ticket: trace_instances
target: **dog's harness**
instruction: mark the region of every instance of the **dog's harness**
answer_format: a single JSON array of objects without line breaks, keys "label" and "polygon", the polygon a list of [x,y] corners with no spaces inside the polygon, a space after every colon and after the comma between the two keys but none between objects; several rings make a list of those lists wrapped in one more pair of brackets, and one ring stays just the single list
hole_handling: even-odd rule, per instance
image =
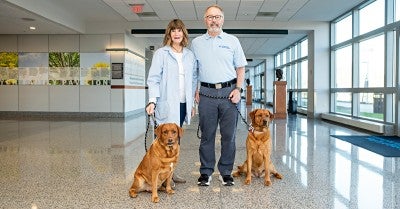
[{"label": "dog's harness", "polygon": [[[251,123],[249,124],[243,116],[240,111],[237,104],[232,103],[236,108],[236,109],[240,116],[242,121],[246,124],[247,127],[249,132],[254,132],[254,128]],[[201,92],[199,92],[199,96],[200,95],[211,98],[216,99],[226,99],[230,100],[230,97],[228,96],[214,96],[205,94]],[[200,129],[200,123],[199,123],[197,131],[197,136],[200,140],[201,138],[201,137],[199,133]]]}]

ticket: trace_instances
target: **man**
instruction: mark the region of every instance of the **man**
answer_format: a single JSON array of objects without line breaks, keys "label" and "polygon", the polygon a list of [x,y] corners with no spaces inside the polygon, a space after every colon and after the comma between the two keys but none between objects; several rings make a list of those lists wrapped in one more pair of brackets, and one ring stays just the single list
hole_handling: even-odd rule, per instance
[{"label": "man", "polygon": [[221,155],[217,166],[220,173],[219,179],[223,185],[228,186],[234,185],[234,181],[231,175],[234,163],[236,148],[235,141],[238,115],[238,111],[236,105],[239,105],[245,73],[244,67],[247,63],[243,50],[238,39],[234,36],[223,32],[222,28],[224,21],[224,14],[222,9],[217,5],[212,5],[205,10],[204,21],[207,28],[207,33],[195,38],[192,42],[192,50],[196,56],[199,72],[200,90],[196,92],[196,100],[199,104],[198,108],[200,120],[201,138],[199,152],[201,165],[200,170],[201,175],[198,180],[198,186],[209,186],[216,162],[215,155],[215,138],[218,124],[220,128],[221,140]]}]

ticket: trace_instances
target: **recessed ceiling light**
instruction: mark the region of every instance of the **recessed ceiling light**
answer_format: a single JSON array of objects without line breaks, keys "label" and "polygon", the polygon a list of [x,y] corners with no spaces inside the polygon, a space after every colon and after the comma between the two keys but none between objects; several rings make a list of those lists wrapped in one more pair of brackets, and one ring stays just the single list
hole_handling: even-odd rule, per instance
[{"label": "recessed ceiling light", "polygon": [[276,17],[278,13],[279,12],[258,12],[257,17]]},{"label": "recessed ceiling light", "polygon": [[21,18],[22,20],[27,21],[35,21],[35,19],[31,18]]},{"label": "recessed ceiling light", "polygon": [[32,26],[30,26],[29,29],[32,30],[36,30],[36,27]]}]

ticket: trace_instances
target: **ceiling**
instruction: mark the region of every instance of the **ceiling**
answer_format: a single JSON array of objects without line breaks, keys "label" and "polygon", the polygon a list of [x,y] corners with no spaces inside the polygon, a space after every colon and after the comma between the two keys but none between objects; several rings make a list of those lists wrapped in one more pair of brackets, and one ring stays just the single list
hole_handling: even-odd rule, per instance
[{"label": "ceiling", "polygon": [[[170,19],[177,18],[183,19],[188,28],[201,29],[205,28],[203,21],[203,13],[207,6],[217,3],[224,9],[225,23],[223,28],[249,29],[248,25],[256,25],[257,29],[281,29],[292,25],[319,22],[329,22],[365,0],[34,0],[0,0],[0,34],[91,34],[100,32],[113,33],[129,32],[133,29],[164,29]],[[287,35],[268,34],[264,35],[245,34],[238,35],[247,57],[255,60],[248,65],[257,65],[257,58],[274,54],[280,51],[292,43],[306,36],[307,30],[289,29]],[[162,35],[153,36],[147,40],[154,45],[160,44]],[[132,12],[132,5],[143,5],[141,13]],[[35,26],[37,30],[30,30],[29,26]]]}]

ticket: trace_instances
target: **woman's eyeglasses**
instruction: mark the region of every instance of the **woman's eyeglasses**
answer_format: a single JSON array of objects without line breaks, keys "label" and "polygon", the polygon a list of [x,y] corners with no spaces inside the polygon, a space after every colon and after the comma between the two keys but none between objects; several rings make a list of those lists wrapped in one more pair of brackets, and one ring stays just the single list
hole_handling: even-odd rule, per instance
[{"label": "woman's eyeglasses", "polygon": [[223,18],[223,16],[222,15],[218,15],[212,16],[214,15],[209,15],[205,17],[208,21],[210,21],[214,20],[214,19],[218,21],[219,20]]}]

